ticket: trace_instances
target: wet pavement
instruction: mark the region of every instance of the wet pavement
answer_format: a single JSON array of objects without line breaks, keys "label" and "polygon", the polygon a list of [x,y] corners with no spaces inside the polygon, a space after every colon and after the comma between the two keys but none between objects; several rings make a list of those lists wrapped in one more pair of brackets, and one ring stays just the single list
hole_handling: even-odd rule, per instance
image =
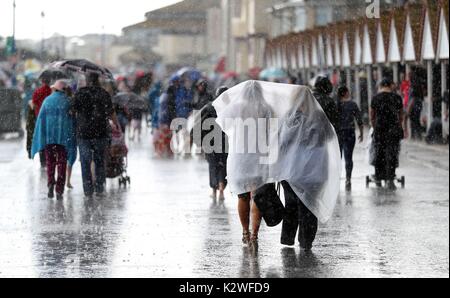
[{"label": "wet pavement", "polygon": [[288,248],[279,244],[280,227],[268,228],[263,224],[258,253],[242,248],[240,224],[237,213],[237,199],[228,193],[225,202],[214,202],[209,197],[207,165],[200,159],[159,160],[153,157],[149,136],[143,142],[130,144],[129,167],[131,188],[119,190],[117,180],[108,180],[108,198],[88,200],[83,198],[79,162],[75,166],[73,180],[75,189],[67,192],[63,201],[46,199],[46,173],[39,169],[38,160],[28,162],[22,141],[6,140],[0,141],[0,277],[278,277],[449,277],[449,196],[448,147],[429,147],[412,143],[403,145],[402,162],[398,174],[406,176],[406,189],[400,189],[394,194],[373,187],[365,189],[365,176],[373,171],[366,164],[366,154],[361,145],[356,150],[353,189],[351,193],[342,192],[332,220],[320,227],[312,253],[301,252],[298,247]]}]

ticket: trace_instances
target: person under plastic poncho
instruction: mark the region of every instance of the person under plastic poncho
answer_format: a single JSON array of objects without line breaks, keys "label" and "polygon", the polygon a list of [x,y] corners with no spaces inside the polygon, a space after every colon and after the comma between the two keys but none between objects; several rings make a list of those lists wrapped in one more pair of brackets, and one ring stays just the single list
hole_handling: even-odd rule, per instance
[{"label": "person under plastic poncho", "polygon": [[[297,228],[299,228],[299,242],[303,248],[310,249],[316,233],[318,221],[325,222],[330,219],[339,193],[340,181],[340,154],[337,136],[326,115],[307,87],[256,81],[247,81],[236,86],[226,92],[213,103],[218,115],[217,122],[229,137],[230,149],[227,167],[229,185],[232,193],[248,198],[250,194],[268,183],[281,182],[285,191],[286,202],[282,236],[282,244],[293,245]],[[261,119],[254,129],[243,134],[240,130],[240,121]],[[244,238],[249,237],[244,224]],[[253,233],[258,233],[258,227],[253,226]],[[256,152],[248,150],[256,146],[258,150]],[[250,239],[257,239],[257,235],[250,235]],[[242,143],[245,143],[245,150],[237,151],[242,148]],[[256,215],[252,220],[259,221]],[[270,124],[264,128],[263,123]],[[259,131],[258,138],[255,131]]]}]

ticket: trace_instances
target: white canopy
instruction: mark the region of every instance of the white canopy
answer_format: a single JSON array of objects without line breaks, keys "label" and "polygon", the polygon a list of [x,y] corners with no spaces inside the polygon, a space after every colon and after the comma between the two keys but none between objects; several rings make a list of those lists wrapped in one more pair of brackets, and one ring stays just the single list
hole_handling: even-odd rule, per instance
[{"label": "white canopy", "polygon": [[327,39],[326,47],[327,59],[327,65],[328,67],[332,67],[334,66],[333,51],[331,39],[330,35],[328,35],[326,41]]},{"label": "white canopy", "polygon": [[342,53],[342,66],[345,67],[351,67],[351,63],[350,50],[348,38],[347,33],[346,31],[343,36]]},{"label": "white canopy", "polygon": [[437,54],[437,58],[443,60],[448,60],[449,58],[449,39],[447,27],[444,10],[442,8],[440,16],[439,34],[438,39]]},{"label": "white canopy", "polygon": [[363,64],[368,65],[374,64],[373,63],[373,61],[371,43],[370,39],[369,30],[367,24],[364,26],[363,45],[363,54],[362,52],[363,57],[362,60]]},{"label": "white canopy", "polygon": [[401,62],[401,58],[400,49],[397,31],[396,27],[395,20],[392,20],[390,27],[390,36],[389,41],[390,39],[388,54],[388,61],[391,62]]},{"label": "white canopy", "polygon": [[379,63],[385,63],[386,61],[386,57],[384,41],[383,32],[382,33],[381,23],[378,23],[377,30],[376,52],[376,62]]},{"label": "white canopy", "polygon": [[435,53],[434,49],[432,32],[431,27],[428,10],[425,15],[424,28],[422,44],[422,59],[427,60],[434,60],[435,58]]},{"label": "white canopy", "polygon": [[359,29],[356,29],[355,36],[355,40],[354,57],[354,61],[355,65],[361,65],[362,59],[362,46]]},{"label": "white canopy", "polygon": [[413,37],[410,17],[408,14],[407,18],[405,31],[404,44],[403,56],[403,60],[407,62],[415,61],[416,59],[415,49],[414,44],[414,39]]}]

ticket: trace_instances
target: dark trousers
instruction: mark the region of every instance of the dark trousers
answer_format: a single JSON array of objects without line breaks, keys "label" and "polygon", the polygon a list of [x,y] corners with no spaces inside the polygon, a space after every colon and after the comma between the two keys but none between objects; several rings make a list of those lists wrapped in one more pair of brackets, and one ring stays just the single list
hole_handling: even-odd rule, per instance
[{"label": "dark trousers", "polygon": [[356,137],[354,129],[347,129],[339,131],[339,141],[340,145],[341,157],[344,156],[346,165],[346,178],[351,180],[353,168],[353,153],[355,148],[356,142]]},{"label": "dark trousers", "polygon": [[106,151],[108,144],[108,139],[79,139],[78,144],[80,153],[80,157],[82,173],[83,187],[85,195],[90,196],[94,193],[94,184],[91,169],[91,163],[94,162],[95,168],[95,191],[98,193],[103,193],[106,181],[105,158]]},{"label": "dark trousers", "polygon": [[[61,195],[64,193],[64,189],[66,178],[67,156],[67,152],[64,146],[58,145],[47,145],[45,149],[45,153],[47,169],[48,187],[52,187],[56,186],[56,192]],[[57,168],[57,178],[55,181],[55,172]]]},{"label": "dark trousers", "polygon": [[286,181],[283,181],[282,184],[285,195],[285,215],[283,220],[281,240],[281,244],[291,246],[295,244],[295,238],[298,229],[298,240],[302,248],[311,248],[313,242],[315,238],[318,228],[318,219],[301,201]]},{"label": "dark trousers", "polygon": [[399,165],[400,142],[397,140],[393,141],[386,141],[379,143],[375,143],[376,160],[375,161],[375,176],[377,180],[394,180],[396,176],[396,169]]},{"label": "dark trousers", "polygon": [[423,103],[420,101],[416,101],[418,102],[415,102],[410,115],[411,131],[411,138],[415,140],[417,139],[420,140],[422,139],[422,135],[424,128],[422,127],[421,120],[421,114],[423,107]]},{"label": "dark trousers", "polygon": [[219,187],[219,183],[223,183],[225,187],[227,183],[226,177],[227,175],[226,164],[226,157],[224,158],[219,158],[218,156],[214,156],[214,154],[207,154],[207,159],[209,166],[209,176],[210,186],[211,188],[217,190]]}]

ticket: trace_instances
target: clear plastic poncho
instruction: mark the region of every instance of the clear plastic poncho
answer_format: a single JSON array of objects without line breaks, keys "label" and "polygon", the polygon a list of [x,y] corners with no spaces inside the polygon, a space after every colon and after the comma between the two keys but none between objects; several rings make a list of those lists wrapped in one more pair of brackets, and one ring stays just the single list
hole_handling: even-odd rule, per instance
[{"label": "clear plastic poncho", "polygon": [[287,181],[304,204],[323,223],[330,219],[338,197],[340,186],[341,160],[338,139],[332,126],[319,104],[313,96],[309,88],[302,86],[256,81],[246,81],[232,88],[223,94],[213,103],[218,115],[217,122],[229,138],[229,154],[227,166],[229,187],[234,195],[253,191],[267,183]]}]

